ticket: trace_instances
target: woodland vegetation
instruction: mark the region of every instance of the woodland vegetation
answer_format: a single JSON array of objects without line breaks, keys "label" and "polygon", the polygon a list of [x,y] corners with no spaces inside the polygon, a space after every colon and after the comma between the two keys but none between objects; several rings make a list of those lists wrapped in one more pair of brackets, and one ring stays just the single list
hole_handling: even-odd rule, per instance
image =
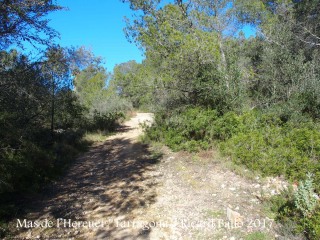
[{"label": "woodland vegetation", "polygon": [[[135,107],[148,108],[156,112],[155,123],[151,128],[147,128],[147,139],[163,142],[174,150],[196,151],[216,147],[236,164],[241,164],[265,176],[284,176],[291,182],[300,182],[297,193],[288,192],[271,200],[273,208],[288,233],[302,234],[311,239],[320,239],[320,211],[318,201],[320,174],[320,123],[320,1],[278,0],[197,0],[175,1],[170,4],[165,4],[160,1],[129,0],[131,8],[136,11],[135,19],[127,21],[126,33],[129,39],[143,49],[146,57],[142,64],[130,62],[116,66],[114,73],[114,78],[121,90],[120,95],[133,103]],[[247,38],[242,30],[250,26],[255,34]]]},{"label": "woodland vegetation", "polygon": [[[111,75],[103,68],[101,59],[93,55],[90,51],[83,47],[77,48],[73,47],[63,48],[56,44],[52,44],[51,39],[59,34],[48,26],[48,22],[45,17],[48,13],[63,9],[52,1],[43,0],[27,1],[14,1],[0,0],[0,141],[0,239],[6,233],[5,222],[15,215],[17,211],[17,200],[23,200],[23,196],[39,190],[49,182],[58,177],[75,158],[79,152],[84,151],[90,143],[83,136],[88,132],[99,132],[103,134],[113,131],[126,111],[131,108],[131,104],[117,95],[115,90],[106,87]],[[16,50],[13,46],[23,48],[26,41],[38,49],[40,57],[36,59]]]},{"label": "woodland vegetation", "polygon": [[[59,34],[48,27],[45,17],[49,12],[63,9],[51,1],[13,1],[1,0],[0,5],[0,45],[1,49],[0,62],[0,194],[7,197],[9,193],[19,193],[39,188],[59,173],[84,145],[82,136],[85,131],[112,131],[127,110],[133,108],[155,112],[155,124],[147,128],[145,139],[153,141],[161,141],[174,150],[196,151],[216,147],[236,164],[241,164],[264,175],[285,176],[290,182],[299,182],[298,191],[294,193],[290,190],[270,200],[279,220],[287,230],[295,234],[301,234],[310,239],[320,239],[320,209],[318,200],[320,176],[320,2],[316,0],[176,0],[172,1],[148,0],[125,0],[136,13],[134,17],[127,20],[126,33],[128,40],[138,45],[146,56],[142,63],[131,61],[117,65],[112,73],[108,73],[101,65],[101,60],[84,48],[62,48],[58,45],[51,46],[48,39]],[[42,44],[48,47],[39,60],[33,60],[15,50],[8,50],[12,44],[21,45],[26,41],[35,45]],[[243,28],[251,26],[253,36],[246,38]],[[4,211],[0,209],[0,218],[8,217],[8,208]]]}]

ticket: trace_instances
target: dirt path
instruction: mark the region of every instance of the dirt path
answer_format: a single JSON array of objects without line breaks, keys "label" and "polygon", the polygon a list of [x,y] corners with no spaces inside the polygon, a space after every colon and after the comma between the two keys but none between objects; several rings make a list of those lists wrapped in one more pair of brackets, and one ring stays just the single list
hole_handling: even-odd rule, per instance
[{"label": "dirt path", "polygon": [[[138,113],[136,117],[125,123],[121,132],[111,137],[102,144],[92,147],[90,151],[78,159],[63,179],[51,187],[44,196],[39,197],[30,208],[30,213],[23,219],[16,220],[12,223],[12,227],[17,229],[16,239],[165,239],[242,239],[246,236],[253,237],[248,239],[274,239],[273,221],[261,215],[261,203],[257,198],[257,192],[262,189],[262,185],[247,180],[221,167],[214,152],[206,152],[195,155],[181,152],[173,153],[165,148],[163,156],[136,140],[142,132],[139,123],[152,120],[152,115],[147,113]],[[268,238],[253,238],[256,236],[268,236]],[[43,226],[35,226],[35,222]]]}]

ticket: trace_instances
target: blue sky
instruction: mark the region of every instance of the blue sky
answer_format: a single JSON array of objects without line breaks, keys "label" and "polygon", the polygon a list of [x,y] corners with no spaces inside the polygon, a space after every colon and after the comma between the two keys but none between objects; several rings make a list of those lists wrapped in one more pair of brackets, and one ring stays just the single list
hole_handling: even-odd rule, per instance
[{"label": "blue sky", "polygon": [[105,65],[108,71],[112,71],[115,64],[117,64],[131,60],[135,60],[140,63],[143,58],[142,53],[135,45],[128,42],[122,29],[125,27],[124,16],[130,17],[132,14],[128,4],[123,3],[119,0],[58,0],[59,5],[70,8],[69,10],[56,12],[49,15],[50,22],[50,26],[57,30],[60,34],[61,39],[56,42],[65,47],[72,46],[85,46],[93,51],[94,55],[104,57]]}]

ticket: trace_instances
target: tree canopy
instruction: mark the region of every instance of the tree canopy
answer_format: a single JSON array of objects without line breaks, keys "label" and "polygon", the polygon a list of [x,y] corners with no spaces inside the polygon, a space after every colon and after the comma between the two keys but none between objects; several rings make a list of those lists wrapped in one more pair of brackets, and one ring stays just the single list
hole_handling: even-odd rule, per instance
[{"label": "tree canopy", "polygon": [[53,38],[57,37],[58,33],[48,25],[49,20],[45,17],[51,12],[52,12],[64,9],[52,0],[34,0],[30,1],[10,0],[0,0],[0,48],[4,49],[12,44],[16,44],[22,46],[24,42],[28,42],[34,45],[37,44],[49,45]]}]

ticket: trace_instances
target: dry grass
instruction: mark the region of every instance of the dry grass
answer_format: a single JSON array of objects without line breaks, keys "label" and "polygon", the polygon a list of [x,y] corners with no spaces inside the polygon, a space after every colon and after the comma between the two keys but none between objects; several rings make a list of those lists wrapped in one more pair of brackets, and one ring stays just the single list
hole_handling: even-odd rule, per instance
[{"label": "dry grass", "polygon": [[94,143],[100,143],[106,141],[109,136],[113,134],[109,133],[103,132],[101,131],[99,131],[97,132],[88,132],[83,136],[85,137],[83,137],[85,141],[88,141]]}]

